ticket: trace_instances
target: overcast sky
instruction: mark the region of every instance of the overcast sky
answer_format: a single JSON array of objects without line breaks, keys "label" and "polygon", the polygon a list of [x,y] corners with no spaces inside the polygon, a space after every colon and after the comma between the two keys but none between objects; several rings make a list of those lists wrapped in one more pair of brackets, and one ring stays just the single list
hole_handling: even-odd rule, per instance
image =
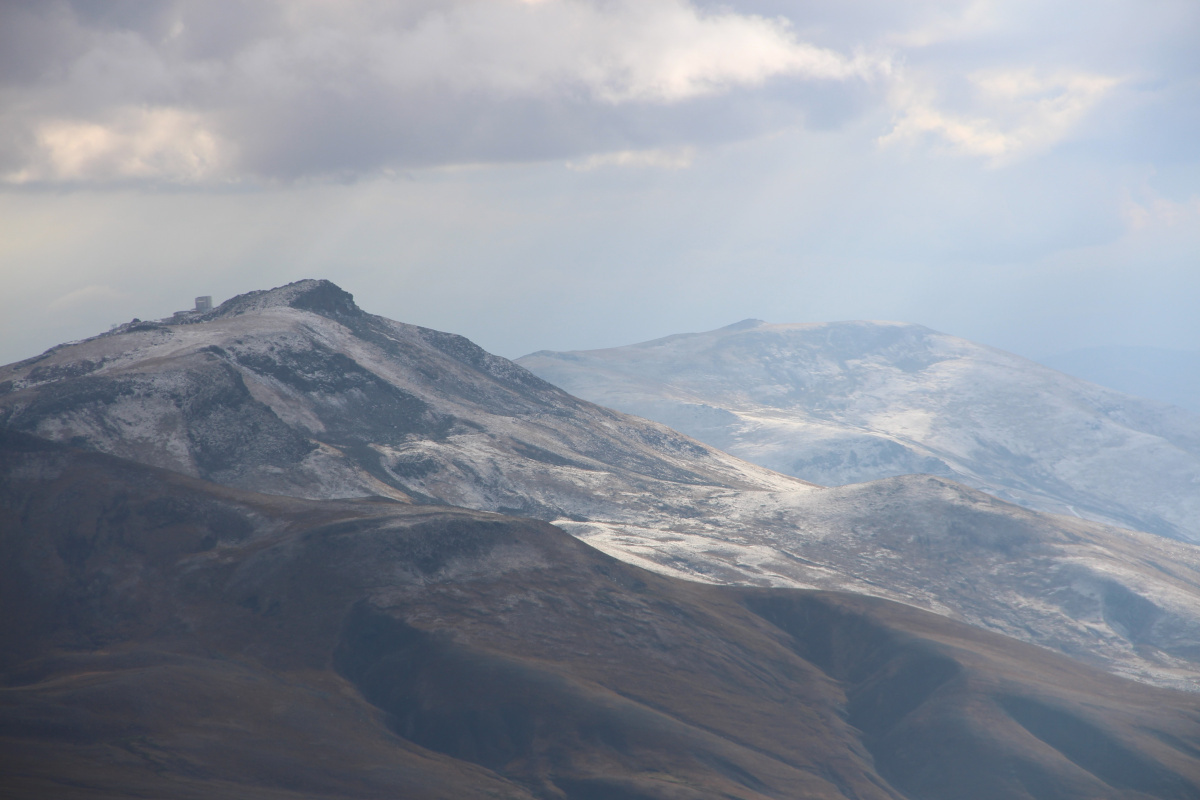
[{"label": "overcast sky", "polygon": [[141,1],[0,1],[0,363],[16,360],[129,319],[166,316],[205,293],[217,300],[307,277],[332,278],[370,312],[464,334],[500,355],[617,345],[754,318],[777,322],[886,318],[914,322],[1034,357],[1097,344],[1200,349],[1200,4],[1193,0],[912,0],[689,2],[682,0]]}]

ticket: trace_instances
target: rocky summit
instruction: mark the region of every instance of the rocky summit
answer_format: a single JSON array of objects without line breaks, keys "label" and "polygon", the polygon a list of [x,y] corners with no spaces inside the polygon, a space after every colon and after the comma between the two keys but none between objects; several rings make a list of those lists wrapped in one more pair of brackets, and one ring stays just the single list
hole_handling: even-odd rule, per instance
[{"label": "rocky summit", "polygon": [[[56,348],[38,357],[0,369],[0,426],[68,441],[228,485],[313,499],[376,495],[509,510],[537,516],[569,514],[617,496],[659,495],[655,502],[669,502],[675,486],[788,487],[803,485],[682,437],[663,426],[619,414],[572,397],[507,360],[489,354],[462,337],[389,320],[360,311],[349,294],[327,281],[303,281],[277,289],[238,296],[207,313],[176,323],[131,323],[93,339]],[[621,502],[643,508],[646,499]]]}]

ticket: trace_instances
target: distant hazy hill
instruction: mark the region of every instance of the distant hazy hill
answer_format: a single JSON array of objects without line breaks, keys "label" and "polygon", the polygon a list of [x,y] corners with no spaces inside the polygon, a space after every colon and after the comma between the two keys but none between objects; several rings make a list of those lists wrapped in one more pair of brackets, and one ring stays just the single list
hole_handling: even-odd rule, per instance
[{"label": "distant hazy hill", "polygon": [[1067,653],[1121,674],[1169,685],[1192,685],[1200,669],[1200,548],[1073,518],[1036,514],[942,478],[911,477],[825,490],[723,453],[663,426],[582,401],[453,334],[407,325],[363,312],[348,294],[326,281],[304,281],[231,299],[209,313],[174,324],[134,324],[0,369],[0,427],[124,457],[240,489],[321,500],[370,495],[517,514],[553,522],[611,555],[671,575],[702,581],[851,591],[897,600]]},{"label": "distant hazy hill", "polygon": [[1084,517],[1190,541],[1200,541],[1200,414],[1106,389],[1005,352],[914,325],[885,322],[854,322],[780,325],[751,320],[718,330],[596,351],[534,353],[517,361],[532,372],[580,397],[660,422],[755,463],[820,484],[839,485],[911,473],[928,473],[952,478],[1031,508]]},{"label": "distant hazy hill", "polygon": [[1200,414],[1200,352],[1147,347],[1095,347],[1076,350],[1038,359],[1041,363],[1063,372],[1121,392],[1173,404]]}]

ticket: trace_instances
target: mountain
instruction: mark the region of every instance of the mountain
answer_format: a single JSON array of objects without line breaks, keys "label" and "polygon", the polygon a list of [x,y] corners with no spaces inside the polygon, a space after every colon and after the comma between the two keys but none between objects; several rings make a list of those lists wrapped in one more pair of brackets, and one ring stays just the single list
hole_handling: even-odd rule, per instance
[{"label": "mountain", "polygon": [[1188,351],[1149,347],[1090,347],[1039,358],[1039,362],[1054,369],[1121,392],[1166,402],[1200,415],[1200,351]]},{"label": "mountain", "polygon": [[1096,800],[1184,800],[1200,794],[1200,696],[1124,681],[1047,651],[889,601],[835,593],[707,585],[662,577],[609,558],[545,523],[482,512],[374,498],[317,501],[257,494],[13,432],[0,432],[0,712],[0,781],[8,798],[236,797],[263,800],[335,798],[633,800],[761,800],[802,796],[819,800]]},{"label": "mountain", "polygon": [[674,434],[662,425],[629,417],[580,401],[459,336],[395,322],[360,311],[349,294],[327,281],[302,281],[278,289],[237,296],[205,314],[186,317],[182,323],[132,322],[95,338],[50,350],[41,356],[0,369],[0,426],[65,440],[220,483],[258,491],[312,498],[339,498],[376,494],[406,501],[417,499],[540,516],[585,513],[594,506],[644,508],[693,499],[678,487],[714,486],[788,489],[802,484]]},{"label": "mountain", "polygon": [[1200,548],[1082,520],[1033,513],[943,478],[905,477],[828,490],[760,468],[656,424],[582,401],[457,336],[395,322],[360,311],[348,294],[326,281],[303,281],[277,289],[239,296],[204,314],[167,324],[138,322],[0,369],[0,427],[116,455],[231,487],[309,499],[384,498],[405,503],[437,503],[521,515],[553,523],[609,554],[668,575],[699,581],[854,592],[895,600],[1066,653],[1115,673],[1161,685],[1195,688],[1200,671]]},{"label": "mountain", "polygon": [[539,352],[517,360],[532,372],[578,396],[660,422],[755,463],[823,485],[841,485],[913,473],[945,476],[1035,510],[1071,515],[1200,543],[1200,416],[1175,407],[1122,394],[1055,371],[1009,353],[913,325],[884,322],[773,324],[749,320],[712,332],[674,336],[626,347],[567,353]]}]

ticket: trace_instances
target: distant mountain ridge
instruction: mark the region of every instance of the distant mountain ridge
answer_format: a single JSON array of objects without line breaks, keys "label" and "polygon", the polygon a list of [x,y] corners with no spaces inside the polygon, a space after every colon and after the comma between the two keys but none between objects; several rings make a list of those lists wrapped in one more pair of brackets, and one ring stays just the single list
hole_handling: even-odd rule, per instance
[{"label": "distant mountain ridge", "polygon": [[1066,653],[1119,674],[1163,685],[1195,687],[1200,669],[1200,549],[1163,538],[1020,509],[946,479],[912,476],[828,490],[743,461],[665,427],[583,401],[460,337],[364,313],[343,290],[326,281],[304,281],[242,296],[179,324],[135,323],[0,369],[0,426],[242,489],[314,500],[370,496],[515,514],[551,522],[609,554],[668,575],[708,582],[847,591],[895,600]]},{"label": "distant mountain ridge", "polygon": [[1172,406],[1125,395],[1055,371],[1012,354],[910,324],[886,322],[775,324],[749,320],[713,332],[678,335],[625,347],[562,353],[544,351],[519,358],[517,363],[579,397],[663,423],[749,461],[820,484],[841,485],[912,473],[926,473],[952,478],[1029,508],[1079,516],[1193,542],[1200,541],[1200,416]]},{"label": "distant mountain ridge", "polygon": [[[276,289],[247,293],[178,323],[135,323],[0,369],[0,425],[57,439],[71,438],[108,452],[241,488],[313,498],[379,495],[506,509],[532,515],[563,514],[581,492],[590,499],[595,481],[614,480],[612,491],[634,491],[611,467],[635,481],[782,487],[801,484],[670,433],[662,426],[620,415],[573,398],[505,359],[489,354],[463,337],[388,320],[361,312],[349,294],[327,281],[302,281]],[[544,495],[563,494],[547,513],[526,487],[543,484]],[[526,471],[519,480],[504,471]]]},{"label": "distant mountain ridge", "polygon": [[1153,347],[1119,346],[1085,348],[1038,358],[1038,362],[1057,370],[1124,393],[1170,403],[1200,415],[1200,350],[1187,351]]}]

